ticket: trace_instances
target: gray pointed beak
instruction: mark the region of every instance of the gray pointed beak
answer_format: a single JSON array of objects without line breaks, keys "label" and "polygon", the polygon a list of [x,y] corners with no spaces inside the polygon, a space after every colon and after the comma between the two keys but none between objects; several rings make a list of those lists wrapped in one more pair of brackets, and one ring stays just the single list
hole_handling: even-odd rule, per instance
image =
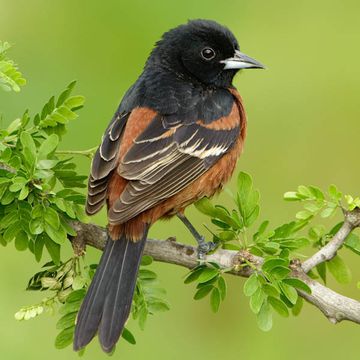
[{"label": "gray pointed beak", "polygon": [[265,69],[265,66],[256,60],[242,53],[238,50],[235,50],[235,55],[232,57],[221,61],[221,63],[225,64],[224,69],[224,70],[231,69],[243,69],[256,68]]}]

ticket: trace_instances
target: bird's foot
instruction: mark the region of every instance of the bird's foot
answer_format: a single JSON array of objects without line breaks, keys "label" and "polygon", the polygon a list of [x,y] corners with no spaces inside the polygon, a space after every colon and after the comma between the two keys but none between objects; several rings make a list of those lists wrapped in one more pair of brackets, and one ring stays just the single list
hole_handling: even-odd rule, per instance
[{"label": "bird's foot", "polygon": [[210,241],[208,242],[206,242],[204,237],[202,235],[201,237],[198,241],[197,253],[199,261],[200,260],[204,260],[207,254],[216,248],[216,244],[215,243]]}]

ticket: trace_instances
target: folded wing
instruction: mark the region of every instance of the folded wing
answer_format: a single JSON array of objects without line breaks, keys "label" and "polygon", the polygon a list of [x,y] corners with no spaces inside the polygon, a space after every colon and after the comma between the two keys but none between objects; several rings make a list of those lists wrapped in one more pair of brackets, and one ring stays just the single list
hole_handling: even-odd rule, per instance
[{"label": "folded wing", "polygon": [[207,171],[210,167],[234,145],[239,135],[241,123],[240,114],[235,102],[233,109],[229,115],[206,125],[200,121],[190,124],[186,124],[169,127],[160,115],[156,115],[145,130],[137,136],[132,145],[126,153],[120,160],[117,170],[119,175],[129,181],[120,197],[111,207],[108,214],[109,222],[113,224],[123,223],[146,210],[178,193]]}]

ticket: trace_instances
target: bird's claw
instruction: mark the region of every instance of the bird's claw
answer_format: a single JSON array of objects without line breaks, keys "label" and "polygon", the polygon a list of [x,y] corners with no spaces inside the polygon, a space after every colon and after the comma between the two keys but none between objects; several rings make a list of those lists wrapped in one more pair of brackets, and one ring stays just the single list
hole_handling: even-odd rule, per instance
[{"label": "bird's claw", "polygon": [[207,254],[216,248],[216,244],[215,243],[210,241],[208,242],[207,243],[203,237],[201,242],[199,242],[199,245],[197,249],[198,259],[203,260],[204,260]]}]

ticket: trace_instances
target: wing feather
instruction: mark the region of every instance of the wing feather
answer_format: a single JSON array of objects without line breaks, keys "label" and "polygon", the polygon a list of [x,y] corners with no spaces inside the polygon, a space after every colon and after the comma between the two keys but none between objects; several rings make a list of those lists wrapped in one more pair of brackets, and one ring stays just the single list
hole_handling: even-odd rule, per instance
[{"label": "wing feather", "polygon": [[235,117],[232,126],[228,126],[229,121],[225,121],[226,125],[223,130],[220,123],[214,128],[201,122],[180,125],[174,122],[175,126],[171,127],[160,117],[156,116],[145,131],[133,141],[133,145],[120,161],[118,168],[119,175],[130,180],[119,198],[108,211],[109,222],[113,224],[123,223],[179,192],[205,173],[210,167],[234,145],[240,133],[240,113],[236,111],[230,114]]},{"label": "wing feather", "polygon": [[94,214],[99,211],[106,201],[107,195],[107,188],[110,174],[117,166],[118,161],[117,156],[119,150],[121,139],[121,135],[123,132],[129,113],[124,113],[122,114],[116,113],[113,118],[104,134],[102,141],[97,151],[94,156],[92,163],[91,172],[88,184],[88,193],[86,207],[86,212],[90,215]]},{"label": "wing feather", "polygon": [[207,171],[217,160],[232,148],[241,132],[241,112],[234,101],[233,109],[230,114],[212,122],[190,122],[176,121],[173,114],[171,121],[148,108],[135,108],[132,120],[128,121],[130,113],[115,114],[104,135],[100,146],[94,157],[88,187],[88,195],[86,208],[87,214],[93,214],[100,210],[108,197],[108,187],[109,181],[115,169],[120,176],[128,181],[126,186],[116,201],[112,202],[108,212],[109,224],[118,224],[123,223],[152,207],[173,196],[188,186]]}]

